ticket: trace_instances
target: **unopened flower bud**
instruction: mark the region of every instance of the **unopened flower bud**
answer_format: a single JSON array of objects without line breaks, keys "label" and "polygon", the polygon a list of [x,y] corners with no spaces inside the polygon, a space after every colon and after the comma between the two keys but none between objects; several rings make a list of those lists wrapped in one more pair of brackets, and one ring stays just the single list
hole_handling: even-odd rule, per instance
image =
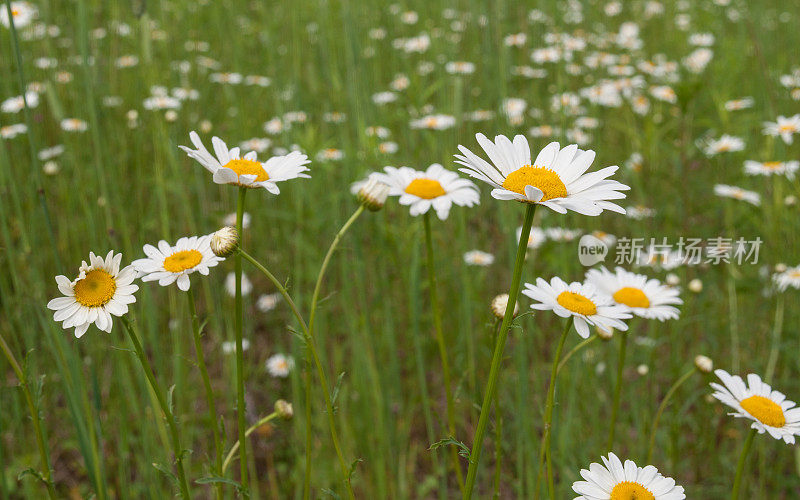
[{"label": "unopened flower bud", "polygon": [[701,280],[696,278],[692,280],[691,280],[688,285],[689,290],[695,293],[697,293],[701,292],[703,288],[703,284]]},{"label": "unopened flower bud", "polygon": [[677,286],[680,282],[680,278],[674,273],[668,273],[666,277],[666,283],[671,286]]},{"label": "unopened flower bud", "polygon": [[[503,319],[505,314],[508,303],[509,295],[507,294],[500,294],[493,299],[491,303],[491,310],[495,317],[499,319]],[[519,311],[519,305],[520,304],[516,303],[514,309],[513,315],[515,316]]]},{"label": "unopened flower bud", "polygon": [[703,355],[699,355],[694,358],[694,363],[696,367],[700,372],[705,373],[710,373],[713,368],[713,361],[708,357]]},{"label": "unopened flower bud", "polygon": [[637,373],[641,376],[645,376],[649,373],[649,369],[648,365],[644,364],[639,364],[636,369]]},{"label": "unopened flower bud", "polygon": [[239,239],[238,231],[233,227],[229,226],[225,226],[214,233],[211,238],[210,245],[212,252],[219,257],[230,257],[238,247]]},{"label": "unopened flower bud", "polygon": [[597,327],[597,333],[598,337],[602,340],[611,340],[613,337],[614,329],[612,328],[604,329],[606,328]]},{"label": "unopened flower bud", "polygon": [[787,265],[783,263],[779,263],[775,265],[775,272],[781,273],[786,271],[787,269]]},{"label": "unopened flower bud", "polygon": [[357,201],[371,211],[379,211],[384,205],[389,193],[389,186],[382,182],[373,178],[369,178],[357,192]]},{"label": "unopened flower bud", "polygon": [[293,408],[292,404],[282,399],[280,399],[275,402],[274,406],[274,410],[280,418],[288,420],[293,417]]}]

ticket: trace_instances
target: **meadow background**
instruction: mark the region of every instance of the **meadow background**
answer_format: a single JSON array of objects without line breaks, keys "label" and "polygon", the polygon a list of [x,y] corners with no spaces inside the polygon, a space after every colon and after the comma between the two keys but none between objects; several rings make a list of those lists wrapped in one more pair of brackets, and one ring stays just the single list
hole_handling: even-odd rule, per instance
[{"label": "meadow background", "polygon": [[[773,386],[795,401],[800,397],[797,291],[786,291],[783,325],[773,337],[778,297],[769,283],[775,265],[800,262],[798,208],[783,199],[800,193],[798,180],[745,176],[743,161],[797,160],[799,148],[762,134],[762,122],[798,112],[798,102],[779,79],[798,67],[800,4],[793,1],[663,1],[657,14],[651,2],[374,1],[35,1],[39,19],[19,30],[22,68],[18,66],[10,30],[0,27],[0,98],[20,96],[20,78],[39,95],[27,133],[10,133],[25,120],[23,112],[0,112],[0,330],[36,385],[59,496],[88,499],[100,487],[116,498],[166,498],[174,491],[168,479],[151,464],[168,462],[167,432],[118,321],[110,336],[93,328],[80,340],[54,322],[44,304],[58,293],[53,276],[73,276],[89,252],[122,251],[125,263],[142,256],[142,244],[215,231],[235,208],[236,188],[214,185],[208,172],[178,149],[196,129],[205,140],[216,134],[232,145],[257,137],[271,142],[260,158],[296,147],[311,156],[311,179],[282,183],[279,197],[260,190],[248,193],[247,210],[251,218],[244,245],[287,285],[305,313],[323,255],[339,227],[356,207],[349,185],[386,165],[425,168],[435,161],[452,170],[458,143],[476,150],[475,134],[527,134],[534,150],[555,139],[598,151],[594,166],[625,165],[634,153],[642,154],[636,166],[623,167],[615,178],[633,187],[623,205],[651,208],[649,216],[634,218],[607,212],[596,218],[537,210],[535,227],[605,231],[618,237],[762,237],[759,265],[682,266],[673,270],[682,288],[681,319],[661,324],[632,320],[615,453],[643,465],[653,414],[668,388],[703,353],[732,374],[764,373],[775,351]],[[336,415],[346,458],[358,462],[352,481],[359,498],[450,498],[459,490],[429,445],[445,437],[444,395],[425,278],[423,223],[391,199],[383,211],[362,216],[345,238],[324,284],[317,338],[331,381],[341,376]],[[522,207],[492,199],[483,185],[480,207],[453,208],[447,221],[433,221],[441,302],[456,397],[457,439],[471,444],[491,355],[493,324],[489,301],[508,289]],[[280,397],[294,403],[295,418],[263,427],[250,438],[253,498],[297,498],[302,488],[304,424],[303,353],[291,312],[281,300],[269,312],[258,307],[259,297],[276,290],[245,264],[253,289],[245,298],[248,420],[254,424]],[[520,316],[510,334],[500,388],[501,440],[496,440],[496,415],[490,424],[476,497],[490,498],[498,446],[500,498],[532,498],[536,472],[541,420],[554,345],[562,326],[553,314]],[[725,407],[708,397],[710,377],[697,374],[680,388],[662,419],[652,463],[685,487],[689,498],[727,498],[746,425],[727,416]],[[175,385],[174,399],[193,480],[204,476],[211,442],[203,424],[206,410],[182,292],[152,284],[142,286],[132,310],[161,385]],[[618,340],[595,341],[569,360],[560,376],[553,443],[559,498],[568,497],[580,470],[604,455]],[[232,299],[223,283],[234,265],[227,261],[193,284],[206,323],[204,342],[219,410],[225,415],[227,449],[236,438],[234,366],[222,343],[233,340]],[[28,414],[13,372],[4,359],[0,366],[0,498],[41,498],[45,490],[29,475],[17,480],[21,471],[39,464]],[[746,487],[748,498],[796,498],[800,492],[800,460],[792,447],[762,436],[755,440]],[[626,99],[618,106],[595,105],[578,91],[612,76],[606,66],[591,67],[584,62],[593,51],[615,54],[643,78],[649,110],[638,115]],[[533,62],[532,50],[557,44],[545,41],[546,33],[567,33],[582,39],[616,33],[626,21],[637,24],[642,47],[592,46],[574,51],[571,62]],[[577,260],[577,240],[549,240],[529,255],[522,278],[581,280],[585,269]],[[313,497],[323,498],[340,483],[320,395],[315,393]],[[697,75],[680,62],[696,48],[688,40],[695,33],[713,33],[713,60]],[[738,185],[762,194],[761,207],[713,196],[715,183]],[[679,80],[666,82],[636,66],[659,55],[678,64]],[[743,138],[745,150],[708,156],[702,141],[725,134]],[[289,353],[297,362],[288,379],[269,376],[264,361],[275,353]],[[455,126],[441,130],[411,127],[412,121],[433,113],[455,116]],[[469,266],[462,255],[475,248],[497,257],[489,267]],[[395,41],[426,34],[431,44],[422,52],[407,51]],[[675,103],[659,101],[647,89],[669,84],[678,95]],[[565,91],[579,96],[580,114],[552,102]],[[445,66],[454,60],[475,63],[472,74],[451,74]],[[751,96],[753,107],[730,112],[724,102]],[[507,98],[524,99],[522,116],[506,114]],[[525,33],[522,46],[507,46],[506,35]],[[39,151],[61,144],[64,151],[42,160]],[[643,267],[644,273],[664,279],[668,271]],[[703,281],[701,292],[685,288],[693,278]],[[393,92],[395,101],[379,104],[381,92]],[[368,133],[368,127],[385,127],[385,138]],[[196,495],[211,495],[208,486],[193,485]],[[532,135],[548,125],[552,138]],[[178,102],[164,101],[159,85]],[[581,340],[571,334],[567,350]]]}]

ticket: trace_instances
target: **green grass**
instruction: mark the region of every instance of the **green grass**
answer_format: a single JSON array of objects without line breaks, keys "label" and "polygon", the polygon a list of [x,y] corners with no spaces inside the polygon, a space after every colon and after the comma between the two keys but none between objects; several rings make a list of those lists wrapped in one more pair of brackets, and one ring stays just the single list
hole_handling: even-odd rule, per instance
[{"label": "green grass", "polygon": [[[409,27],[379,1],[243,2],[145,2],[37,1],[41,21],[60,26],[60,36],[21,41],[24,77],[43,86],[30,133],[0,142],[0,330],[35,387],[59,497],[165,498],[175,490],[153,462],[171,467],[168,431],[118,319],[110,336],[92,327],[80,341],[59,326],[44,305],[58,293],[53,276],[73,276],[89,252],[122,251],[125,263],[143,256],[142,244],[215,231],[236,205],[236,188],[213,184],[210,174],[176,148],[205,120],[229,144],[264,135],[262,123],[289,111],[306,111],[308,119],[272,137],[275,146],[299,145],[312,158],[311,179],[282,183],[280,196],[249,192],[246,211],[253,216],[243,246],[285,283],[306,316],[319,266],[334,235],[356,207],[348,185],[387,164],[423,168],[436,161],[452,169],[458,143],[475,150],[474,132],[512,135],[537,125],[569,126],[573,118],[549,110],[551,95],[587,87],[585,76],[570,76],[562,64],[547,64],[548,78],[531,80],[511,74],[511,66],[532,65],[529,56],[547,31],[615,32],[624,20],[642,24],[642,59],[660,53],[677,62],[691,50],[685,39],[693,32],[715,33],[714,58],[706,71],[674,85],[682,99],[674,106],[652,100],[649,114],[583,104],[600,123],[587,147],[598,151],[593,168],[622,163],[636,150],[645,156],[641,173],[621,168],[615,178],[633,187],[623,205],[642,204],[657,210],[656,217],[639,221],[608,212],[596,218],[537,210],[535,225],[604,230],[620,237],[762,237],[759,266],[681,268],[675,271],[684,287],[681,319],[666,324],[632,320],[615,453],[644,465],[651,421],[666,390],[704,353],[731,373],[766,372],[776,303],[761,265],[798,264],[798,208],[783,206],[781,197],[800,194],[799,182],[745,177],[742,160],[797,159],[799,148],[761,135],[761,122],[799,111],[777,79],[796,65],[798,5],[771,0],[736,3],[743,19],[734,23],[712,2],[688,2],[691,30],[675,30],[676,4],[666,1],[663,16],[644,21],[640,2],[626,2],[622,15],[608,19],[599,2],[586,2],[580,25],[564,23],[556,1],[538,2],[554,21],[529,22],[528,7],[517,2],[409,1],[400,7],[420,14],[418,24]],[[451,498],[459,493],[447,449],[428,451],[430,444],[447,437],[444,390],[426,279],[423,222],[391,199],[382,212],[363,214],[340,244],[324,283],[314,334],[331,384],[341,377],[335,417],[347,462],[359,459],[352,481],[358,498]],[[443,322],[453,382],[456,439],[471,446],[491,357],[495,325],[488,302],[508,289],[522,207],[492,199],[484,185],[479,208],[453,208],[447,222],[431,219]],[[245,262],[254,290],[245,300],[247,418],[251,424],[270,413],[279,397],[294,403],[295,416],[251,437],[248,454],[253,498],[297,498],[302,495],[305,435],[303,377],[305,352],[286,302],[267,314],[254,308],[256,296],[276,289]],[[532,498],[550,364],[562,325],[552,313],[520,316],[509,336],[499,390],[502,425],[500,489],[502,498]],[[689,498],[727,498],[747,426],[709,398],[711,378],[697,375],[681,386],[661,420],[652,463],[686,488]],[[162,388],[172,387],[191,481],[208,475],[214,452],[200,374],[195,366],[191,325],[182,291],[142,283],[131,313]],[[619,339],[593,342],[564,365],[557,388],[552,445],[558,499],[567,497],[580,471],[605,453]],[[203,343],[228,451],[236,439],[234,357],[222,353],[221,342],[233,340],[233,301],[222,285],[234,264],[230,261],[191,281],[205,327]],[[39,467],[31,421],[11,365],[0,361],[0,498],[42,498],[45,490],[30,476],[16,479],[21,470]],[[800,489],[794,448],[764,436],[756,436],[743,489],[750,498],[794,498]],[[313,391],[313,498],[325,498],[326,488],[344,495],[320,390]],[[800,399],[797,292],[789,290],[773,385],[791,399]],[[575,243],[548,242],[525,262],[523,281],[559,276],[568,281],[583,279]],[[480,109],[496,110],[497,118],[442,131],[412,130],[408,124],[428,104],[438,113],[457,115]],[[174,122],[141,106],[152,85],[195,88],[200,99],[184,102]],[[21,94],[10,31],[0,27],[0,97]],[[200,55],[219,61],[220,71],[269,76],[271,87],[214,84],[195,60]],[[746,150],[708,158],[694,143],[708,132],[742,136]],[[475,498],[491,496],[496,446],[493,415],[487,434]],[[522,97],[543,115],[512,127],[499,110],[504,97]],[[739,185],[762,193],[762,209],[713,196],[715,183]],[[287,381],[268,376],[263,362],[275,352],[291,352],[298,364]],[[392,40],[426,31],[433,39],[427,53],[407,55],[392,47]],[[47,176],[30,150],[64,144],[58,175]],[[385,90],[399,72],[411,80],[394,104],[376,106],[369,96]],[[365,127],[389,127],[399,152],[383,156]],[[466,267],[461,255],[476,247],[498,257],[490,268]],[[455,78],[443,69],[451,59],[475,62],[476,73]],[[450,6],[466,27],[455,44],[443,10]],[[90,130],[72,134],[58,128],[62,117],[86,119]],[[750,95],[756,100],[753,109],[727,113],[724,101]],[[739,345],[732,347],[729,284],[734,286]],[[529,34],[525,48],[505,48],[502,37],[519,31]],[[315,153],[331,146],[345,152],[342,161],[316,161]],[[113,62],[128,53],[138,55],[139,65],[120,69]],[[56,58],[58,68],[42,70],[33,63],[40,57]],[[206,52],[187,51],[183,43],[196,40],[210,44]],[[324,112],[346,113],[344,124],[325,123]],[[0,125],[24,122],[23,114],[2,114]],[[684,289],[693,277],[704,281],[701,294]],[[370,40],[369,29],[386,28],[386,40]],[[434,63],[434,71],[423,76],[416,69],[423,60]],[[130,129],[125,112],[138,109],[138,126]],[[121,96],[120,107],[103,106],[104,96]],[[193,63],[185,75],[173,69],[179,59]],[[195,495],[211,496],[211,487],[191,484]],[[128,37],[115,34],[119,22],[131,27]],[[92,56],[93,66],[80,65],[81,53]],[[108,31],[102,40],[90,35],[98,27]],[[642,363],[650,368],[642,377],[634,369]],[[603,70],[585,70],[596,82]],[[566,351],[581,340],[572,333]],[[549,140],[529,139],[535,149]],[[665,272],[643,271],[663,280]],[[239,476],[234,462],[227,478]]]}]

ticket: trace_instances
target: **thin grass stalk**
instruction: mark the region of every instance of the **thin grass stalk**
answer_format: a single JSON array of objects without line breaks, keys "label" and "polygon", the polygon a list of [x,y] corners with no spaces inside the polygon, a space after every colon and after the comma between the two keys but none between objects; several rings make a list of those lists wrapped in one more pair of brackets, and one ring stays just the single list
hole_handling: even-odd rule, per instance
[{"label": "thin grass stalk", "polygon": [[764,378],[765,383],[770,382],[774,374],[777,364],[780,348],[784,317],[784,293],[779,291],[776,300],[776,306],[773,324],[771,347]]},{"label": "thin grass stalk", "polygon": [[[243,491],[248,492],[247,446],[246,439],[246,412],[244,388],[243,332],[242,270],[241,254],[237,253],[234,256],[235,288],[235,299],[234,324],[236,349],[236,383],[237,405],[237,420],[238,432],[241,449],[239,454],[240,466],[240,481]],[[243,229],[243,220],[245,199],[247,188],[239,187],[237,202],[236,223],[240,241],[242,243],[244,238]]]},{"label": "thin grass stalk", "polygon": [[[494,403],[496,411],[495,418],[495,465],[493,485],[493,493],[492,498],[496,500],[500,498],[500,484],[502,468],[502,414],[500,410],[499,398],[499,390],[495,395],[495,401]],[[493,326],[494,333],[493,338],[496,343],[496,337],[498,333],[498,329],[500,320],[496,319]]]},{"label": "thin grass stalk", "polygon": [[623,378],[623,374],[627,348],[628,333],[620,332],[620,346],[618,358],[617,373],[616,383],[612,403],[612,411],[609,426],[609,432],[606,449],[611,450],[614,442],[616,422],[618,415]]},{"label": "thin grass stalk", "polygon": [[[220,470],[222,474],[224,474],[240,446],[240,442],[236,441],[226,455],[224,460],[221,465]],[[278,417],[278,412],[274,412],[261,419],[252,426],[246,430],[245,435],[250,436],[256,429],[265,424]]]},{"label": "thin grass stalk", "polygon": [[123,316],[122,321],[124,325],[149,384],[155,394],[162,411],[165,415],[170,433],[171,442],[175,459],[178,483],[180,488],[182,497],[187,500],[191,498],[186,478],[183,461],[183,450],[180,443],[180,437],[178,428],[173,414],[169,404],[161,388],[157,382],[151,366],[145,354],[138,336],[129,320]]},{"label": "thin grass stalk", "polygon": [[745,442],[742,449],[738,462],[731,495],[731,500],[738,500],[741,486],[744,468],[746,462],[746,458],[751,447],[754,437],[757,432],[755,429],[751,429]]},{"label": "thin grass stalk", "polygon": [[646,462],[651,463],[652,454],[654,447],[656,432],[661,417],[669,401],[673,395],[682,384],[691,377],[691,375],[697,370],[694,366],[678,379],[670,388],[661,402],[654,418],[649,439]]},{"label": "thin grass stalk", "polygon": [[41,477],[51,499],[57,498],[52,478],[52,473],[46,440],[45,440],[38,409],[35,403],[26,374],[17,361],[10,348],[0,333],[0,348],[10,364],[18,379],[25,398],[32,422],[36,439],[41,462]]},{"label": "thin grass stalk", "polygon": [[517,251],[509,294],[508,302],[501,326],[495,345],[489,375],[473,444],[470,455],[470,462],[463,496],[464,500],[472,498],[485,433],[495,393],[507,337],[521,285],[522,269],[527,249],[527,245],[536,208],[536,204],[527,204],[526,211]]},{"label": "thin grass stalk", "polygon": [[569,351],[563,357],[558,364],[557,373],[560,373],[561,370],[572,356],[589,344],[599,338],[597,334],[595,334],[585,339],[584,339],[576,345]]},{"label": "thin grass stalk", "polygon": [[[186,291],[189,315],[191,319],[194,343],[197,358],[197,362],[203,382],[207,403],[215,451],[214,468],[214,472],[221,475],[222,471],[222,448],[218,423],[218,419],[214,396],[205,360],[201,339],[202,333],[193,292],[191,287]],[[215,486],[215,494],[218,499],[223,498],[222,484],[218,482]]]},{"label": "thin grass stalk", "polygon": [[[446,416],[448,435],[455,438],[455,421],[448,353],[442,327],[441,312],[438,301],[437,284],[430,218],[430,210],[424,216],[424,223],[426,247],[429,292],[437,344],[439,352],[445,388],[446,406]],[[459,460],[458,451],[455,447],[450,447],[453,466],[460,490],[464,492],[464,481]]]}]

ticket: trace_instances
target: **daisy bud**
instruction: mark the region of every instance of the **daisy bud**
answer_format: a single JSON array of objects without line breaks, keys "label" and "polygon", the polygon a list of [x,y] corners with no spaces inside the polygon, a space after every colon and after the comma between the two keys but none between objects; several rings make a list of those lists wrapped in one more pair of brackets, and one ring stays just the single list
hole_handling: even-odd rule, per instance
[{"label": "daisy bud", "polygon": [[[494,316],[499,319],[503,319],[505,314],[506,309],[508,304],[509,294],[502,294],[497,296],[492,300],[491,305],[491,310]],[[513,315],[516,316],[519,310],[519,306],[518,302],[515,306]]]},{"label": "daisy bud", "polygon": [[713,361],[708,357],[703,355],[699,355],[694,358],[694,363],[696,367],[700,372],[705,373],[710,373],[713,368]]},{"label": "daisy bud", "polygon": [[389,193],[389,186],[373,178],[369,178],[363,186],[357,191],[357,201],[371,211],[379,211],[384,205]]},{"label": "daisy bud", "polygon": [[639,364],[636,369],[637,373],[641,376],[646,376],[649,372],[649,368],[648,366],[644,364]]},{"label": "daisy bud", "polygon": [[613,338],[613,334],[614,332],[613,328],[606,329],[598,327],[597,329],[597,333],[598,337],[602,340],[610,340]]},{"label": "daisy bud", "polygon": [[43,166],[43,172],[47,175],[52,176],[58,174],[60,170],[59,166],[56,162],[51,160],[46,162]]},{"label": "daisy bud", "polygon": [[785,198],[784,202],[786,206],[793,206],[797,204],[797,197],[793,195],[790,195]]},{"label": "daisy bud", "polygon": [[274,410],[280,418],[287,420],[291,419],[293,416],[293,408],[292,404],[282,399],[275,401]]},{"label": "daisy bud", "polygon": [[775,265],[775,272],[782,273],[786,271],[787,269],[787,265],[783,263],[779,263]]},{"label": "daisy bud", "polygon": [[699,293],[701,292],[703,288],[703,284],[701,280],[696,278],[692,280],[691,280],[688,285],[689,290],[695,293]]},{"label": "daisy bud", "polygon": [[679,284],[680,283],[680,279],[676,274],[672,273],[671,273],[666,276],[666,283],[671,286],[675,286]]},{"label": "daisy bud", "polygon": [[213,234],[210,241],[210,246],[213,253],[219,257],[229,257],[238,248],[239,238],[237,230],[233,227],[229,226],[225,226]]}]

